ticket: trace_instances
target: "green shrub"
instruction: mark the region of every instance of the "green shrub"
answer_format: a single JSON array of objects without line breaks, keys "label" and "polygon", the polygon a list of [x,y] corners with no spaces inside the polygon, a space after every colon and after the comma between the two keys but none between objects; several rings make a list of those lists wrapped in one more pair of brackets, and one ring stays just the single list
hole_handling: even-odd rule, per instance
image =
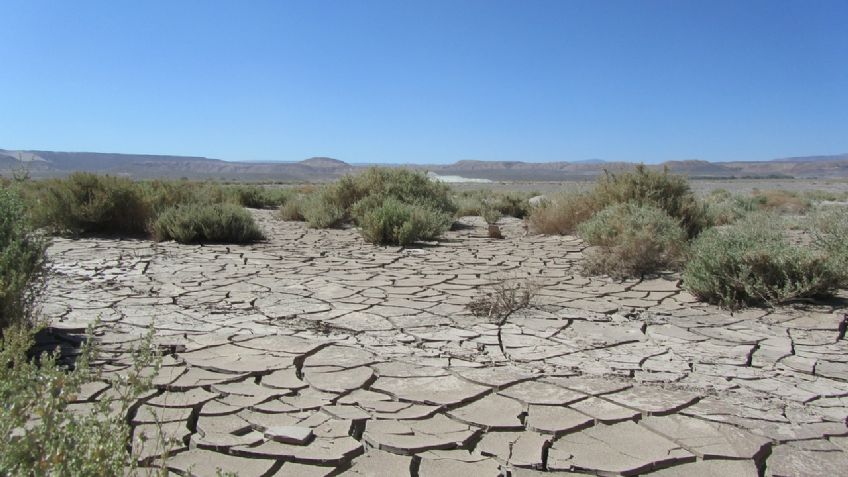
[{"label": "green shrub", "polygon": [[848,200],[848,191],[839,191],[841,192],[818,190],[807,190],[802,192],[802,197],[808,201],[812,202],[833,201],[843,201]]},{"label": "green shrub", "polygon": [[848,207],[841,206],[839,207],[829,207],[816,211],[808,220],[807,229],[814,239],[814,243],[817,247],[826,252],[836,267],[843,270],[848,274]]},{"label": "green shrub", "polygon": [[633,172],[613,173],[607,171],[598,180],[593,194],[601,207],[622,203],[632,203],[660,208],[673,218],[678,219],[689,237],[694,237],[710,225],[706,207],[695,198],[684,176],[669,174],[667,168],[660,172],[652,171],[640,163]]},{"label": "green shrub", "polygon": [[0,334],[8,325],[25,322],[29,315],[31,301],[34,296],[32,287],[42,275],[45,263],[46,240],[34,232],[28,220],[23,203],[14,191],[4,187],[0,189]]},{"label": "green shrub", "polygon": [[278,211],[278,215],[282,220],[293,221],[304,221],[303,210],[305,200],[305,196],[299,195],[288,200],[279,207]]},{"label": "green shrub", "polygon": [[638,276],[674,267],[678,264],[686,246],[687,239],[686,234],[677,221],[662,210],[657,207],[628,203],[609,206],[578,226],[579,235],[594,248],[587,251],[584,258],[584,270],[590,274],[604,274],[619,278]]},{"label": "green shrub", "polygon": [[357,203],[356,212],[361,233],[365,240],[372,243],[386,245],[391,244],[406,245],[423,240],[434,240],[448,229],[452,221],[451,216],[447,213],[437,211],[420,205],[410,204],[392,197],[384,198],[372,197]]},{"label": "green shrub", "polygon": [[93,233],[131,235],[144,234],[153,213],[138,187],[129,179],[85,173],[75,173],[67,178],[48,181],[41,185],[33,209],[33,214],[38,225],[47,227],[58,233],[68,233],[74,235]]},{"label": "green shrub", "polygon": [[180,205],[197,204],[207,205],[229,203],[244,205],[254,200],[252,191],[257,188],[246,188],[242,190],[237,186],[225,186],[214,182],[181,180],[177,181],[165,181],[155,180],[136,183],[156,216],[166,210]]},{"label": "green shrub", "polygon": [[733,195],[726,191],[721,190],[722,192],[714,192],[706,197],[705,204],[709,218],[712,224],[717,225],[724,225],[733,223],[753,212],[757,211],[759,208],[754,198],[745,196]]},{"label": "green shrub", "polygon": [[665,170],[661,172],[650,171],[645,165],[638,165],[634,172],[612,173],[608,171],[597,180],[594,189],[588,192],[566,192],[553,196],[541,206],[533,209],[529,218],[530,227],[537,233],[552,234],[572,234],[578,225],[591,217],[594,213],[611,205],[629,203],[654,207],[664,210],[667,214],[679,222],[690,238],[695,236],[711,224],[707,208],[704,204],[697,200],[684,177],[670,174]]},{"label": "green shrub", "polygon": [[11,327],[0,341],[0,446],[0,475],[43,476],[119,476],[136,467],[136,455],[128,451],[130,431],[126,418],[130,407],[150,385],[150,370],[156,371],[159,362],[149,349],[150,337],[134,354],[133,365],[123,376],[108,380],[111,388],[99,401],[91,403],[89,410],[71,409],[84,384],[103,379],[90,366],[98,353],[86,345],[76,360],[74,369],[68,372],[57,364],[58,354],[45,353],[29,361],[27,354],[33,343],[33,330],[25,327]]},{"label": "green shrub", "polygon": [[300,206],[300,212],[306,222],[308,227],[313,228],[331,228],[340,226],[345,222],[347,215],[346,209],[339,205],[335,199],[336,189],[330,188],[325,188],[303,199]]},{"label": "green shrub", "polygon": [[501,211],[497,208],[489,205],[484,205],[480,213],[480,214],[486,222],[487,224],[492,225],[496,224],[500,219],[502,215]]},{"label": "green shrub", "polygon": [[708,230],[693,242],[683,275],[684,287],[701,300],[731,308],[747,305],[776,305],[799,298],[830,295],[836,288],[845,286],[847,271],[829,256],[828,252],[820,247],[790,244],[783,231],[785,227],[779,217],[757,214],[746,218],[732,225]]},{"label": "green shrub", "polygon": [[168,240],[174,240],[180,243],[212,242],[225,243],[247,243],[263,239],[263,235],[249,212],[239,205],[225,203],[204,205],[198,204],[189,204],[173,207],[164,211],[156,220],[151,227],[154,238],[159,241]]},{"label": "green shrub", "polygon": [[294,190],[281,188],[269,188],[253,185],[236,185],[232,186],[227,186],[225,190],[229,193],[232,202],[236,203],[245,207],[254,208],[267,208],[280,207],[292,198],[295,194]]},{"label": "green shrub", "polygon": [[600,209],[598,202],[591,193],[581,192],[564,192],[553,195],[533,210],[528,220],[530,227],[534,233],[567,235],[572,234],[576,231],[579,224],[587,220]]},{"label": "green shrub", "polygon": [[535,194],[530,193],[507,191],[509,192],[499,192],[486,189],[463,191],[456,194],[453,199],[457,217],[470,216],[481,216],[484,208],[491,208],[497,210],[503,215],[519,218],[523,218],[529,214],[531,209],[528,199]]},{"label": "green shrub", "polygon": [[475,216],[479,216],[484,206],[483,200],[481,197],[465,192],[455,197],[454,202],[456,209],[456,217]]},{"label": "green shrub", "polygon": [[456,208],[452,200],[449,186],[440,182],[434,181],[421,172],[407,169],[377,168],[370,168],[362,174],[350,177],[347,182],[343,180],[339,182],[348,192],[343,196],[344,202],[339,202],[345,209],[349,209],[358,201],[369,196],[391,197],[403,202],[419,205],[443,212],[454,213]]},{"label": "green shrub", "polygon": [[[431,238],[433,231],[443,231],[447,229],[443,224],[456,210],[450,195],[450,190],[446,185],[432,181],[423,173],[405,169],[371,168],[360,174],[345,176],[338,181],[305,198],[296,211],[303,216],[309,227],[318,228],[336,227],[350,221],[361,227],[365,239],[377,243],[408,243],[415,240]],[[295,216],[294,210],[287,210],[286,215]],[[399,223],[404,216],[410,223]]]},{"label": "green shrub", "polygon": [[528,200],[533,196],[539,194],[531,193],[510,192],[499,193],[495,194],[491,202],[492,206],[503,215],[509,216],[521,219],[527,216],[531,211],[531,207]]}]

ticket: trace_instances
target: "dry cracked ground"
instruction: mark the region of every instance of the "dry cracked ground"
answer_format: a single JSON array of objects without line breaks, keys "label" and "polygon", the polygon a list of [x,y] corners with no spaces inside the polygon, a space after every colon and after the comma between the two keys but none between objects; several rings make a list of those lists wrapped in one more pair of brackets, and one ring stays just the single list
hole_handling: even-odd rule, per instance
[{"label": "dry cracked ground", "polygon": [[[87,325],[97,320],[105,373],[124,373],[130,362],[129,351],[151,325],[165,356],[154,386],[129,412],[135,436],[155,434],[158,419],[165,434],[179,439],[166,466],[178,475],[214,475],[218,469],[244,476],[402,475],[461,476],[568,474],[685,476],[844,475],[848,466],[848,364],[845,295],[831,303],[809,303],[773,310],[755,309],[733,314],[697,302],[679,287],[677,275],[622,283],[580,276],[578,264],[583,246],[575,237],[525,236],[518,220],[505,219],[505,241],[486,238],[482,220],[467,218],[438,245],[418,248],[385,248],[365,244],[354,230],[308,230],[301,224],[276,221],[269,211],[254,211],[270,240],[249,246],[193,246],[132,240],[56,240],[49,251],[53,263],[42,310],[55,326],[51,339],[69,353]],[[502,279],[529,276],[540,286],[536,306],[514,315],[502,327],[471,315],[464,307],[480,288]],[[88,385],[75,406],[82,410],[110,392],[105,383]],[[141,451],[143,465],[155,465],[162,450],[151,439]]]}]

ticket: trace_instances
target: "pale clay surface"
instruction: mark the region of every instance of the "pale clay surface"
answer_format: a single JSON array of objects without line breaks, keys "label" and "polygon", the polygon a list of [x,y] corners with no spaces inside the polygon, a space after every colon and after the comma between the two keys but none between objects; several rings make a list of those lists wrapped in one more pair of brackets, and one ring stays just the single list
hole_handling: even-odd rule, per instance
[{"label": "pale clay surface", "polygon": [[[848,349],[845,307],[821,304],[730,313],[696,302],[678,287],[678,276],[620,283],[578,274],[582,243],[573,237],[526,236],[518,219],[502,220],[506,240],[488,239],[481,218],[463,218],[467,227],[449,233],[438,245],[418,248],[383,248],[364,243],[355,230],[310,230],[298,223],[277,221],[271,211],[254,211],[270,240],[252,245],[186,245],[110,239],[56,240],[50,250],[53,265],[42,307],[57,330],[52,337],[59,343],[77,338],[96,318],[107,373],[122,373],[129,361],[127,351],[152,324],[165,355],[155,389],[130,412],[136,435],[155,433],[157,419],[165,433],[180,440],[167,464],[175,474],[215,475],[217,468],[244,476],[399,475],[459,476],[568,474],[745,475],[837,475],[848,470]],[[526,276],[541,286],[536,307],[514,315],[501,328],[464,311],[477,289],[499,279]],[[97,383],[87,386],[80,407],[110,391]],[[149,441],[142,453],[145,465],[155,465],[161,450]]]}]

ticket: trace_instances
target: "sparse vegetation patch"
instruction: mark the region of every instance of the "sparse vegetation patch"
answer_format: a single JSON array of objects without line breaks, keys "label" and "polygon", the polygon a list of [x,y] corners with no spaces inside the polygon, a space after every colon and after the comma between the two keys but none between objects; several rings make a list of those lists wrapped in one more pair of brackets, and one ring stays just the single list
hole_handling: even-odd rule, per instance
[{"label": "sparse vegetation patch", "polygon": [[481,288],[476,296],[468,303],[467,308],[474,316],[483,317],[496,324],[503,325],[516,312],[532,305],[539,288],[532,280],[504,279],[487,288]]}]

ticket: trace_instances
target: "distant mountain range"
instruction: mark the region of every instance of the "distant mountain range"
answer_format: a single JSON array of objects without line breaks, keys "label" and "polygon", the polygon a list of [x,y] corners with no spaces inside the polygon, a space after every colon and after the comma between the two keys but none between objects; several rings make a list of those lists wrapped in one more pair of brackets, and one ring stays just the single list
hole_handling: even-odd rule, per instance
[{"label": "distant mountain range", "polygon": [[[297,162],[249,162],[227,161],[202,157],[49,151],[17,151],[0,149],[0,175],[10,175],[14,172],[26,170],[33,178],[63,176],[75,171],[85,171],[142,178],[180,178],[233,180],[316,181],[332,180],[367,166],[349,164],[333,158],[315,157]],[[672,172],[698,178],[782,177],[789,178],[848,178],[848,154],[782,158],[768,161],[711,162],[699,160],[670,161],[648,167],[655,168],[668,167]],[[594,178],[606,170],[626,170],[634,167],[634,163],[618,162],[606,162],[596,158],[582,161],[537,163],[516,161],[488,161],[464,160],[448,165],[409,165],[405,167],[431,171],[437,174],[498,181],[556,181]]]}]

